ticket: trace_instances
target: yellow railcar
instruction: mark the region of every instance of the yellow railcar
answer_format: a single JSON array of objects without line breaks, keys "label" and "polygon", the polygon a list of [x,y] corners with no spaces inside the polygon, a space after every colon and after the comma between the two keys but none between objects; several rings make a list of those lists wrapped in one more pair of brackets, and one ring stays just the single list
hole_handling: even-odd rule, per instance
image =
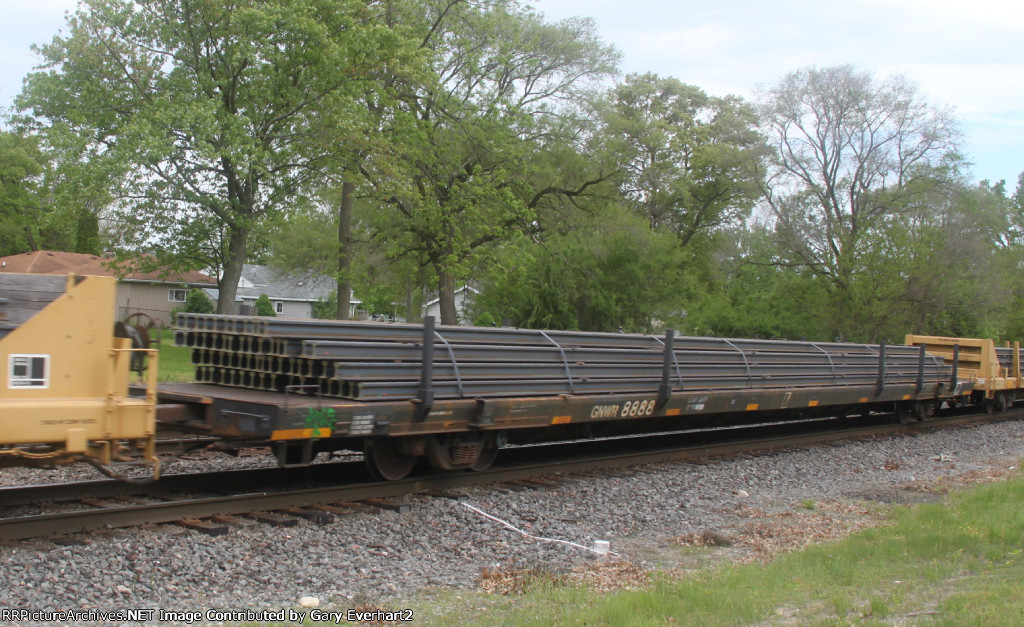
[{"label": "yellow railcar", "polygon": [[[155,431],[157,352],[134,347],[124,328],[116,323],[115,278],[98,276],[69,276],[60,295],[54,293],[55,277],[1,273],[0,278],[0,424],[0,465],[53,465],[81,460],[105,465],[130,453],[159,471],[155,453]],[[134,353],[147,353],[149,361],[145,396],[131,396],[128,391],[130,361]]]},{"label": "yellow railcar", "polygon": [[986,404],[989,408],[1003,410],[1013,405],[1019,392],[1024,385],[1021,370],[1020,342],[999,347],[990,339],[944,337],[908,334],[905,339],[906,346],[924,346],[927,352],[943,358],[945,363],[955,367],[959,376],[973,382],[973,402]]}]

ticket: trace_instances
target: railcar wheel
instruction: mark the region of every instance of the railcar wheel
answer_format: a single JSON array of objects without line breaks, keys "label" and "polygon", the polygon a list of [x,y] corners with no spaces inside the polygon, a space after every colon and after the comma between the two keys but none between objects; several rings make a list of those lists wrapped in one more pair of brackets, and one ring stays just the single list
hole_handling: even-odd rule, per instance
[{"label": "railcar wheel", "polygon": [[492,464],[503,441],[503,436],[496,434],[472,433],[461,433],[459,434],[443,434],[431,437],[427,442],[424,453],[425,460],[435,469],[444,471],[473,470],[485,470]]},{"label": "railcar wheel", "polygon": [[488,442],[480,452],[476,461],[469,467],[474,471],[483,471],[488,469],[494,462],[498,454],[499,448],[495,443]]},{"label": "railcar wheel", "polygon": [[364,455],[367,466],[373,476],[381,480],[396,481],[403,479],[410,473],[419,456],[403,453],[394,438],[382,437],[367,440],[364,446]]}]

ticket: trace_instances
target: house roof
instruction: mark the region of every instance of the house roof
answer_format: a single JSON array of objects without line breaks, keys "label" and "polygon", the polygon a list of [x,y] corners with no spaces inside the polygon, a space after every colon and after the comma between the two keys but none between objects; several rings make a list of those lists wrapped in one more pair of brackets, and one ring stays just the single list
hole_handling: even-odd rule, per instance
[{"label": "house roof", "polygon": [[327,275],[312,273],[290,273],[264,265],[244,264],[237,292],[237,298],[256,299],[263,293],[273,300],[314,301],[319,299],[326,300],[337,285],[336,281]]},{"label": "house roof", "polygon": [[69,274],[111,276],[124,280],[195,284],[216,284],[216,279],[200,272],[192,271],[183,273],[161,270],[143,272],[131,270],[137,266],[137,262],[123,261],[114,266],[111,259],[95,255],[56,251],[34,251],[0,258],[0,272],[53,275],[65,275]]}]

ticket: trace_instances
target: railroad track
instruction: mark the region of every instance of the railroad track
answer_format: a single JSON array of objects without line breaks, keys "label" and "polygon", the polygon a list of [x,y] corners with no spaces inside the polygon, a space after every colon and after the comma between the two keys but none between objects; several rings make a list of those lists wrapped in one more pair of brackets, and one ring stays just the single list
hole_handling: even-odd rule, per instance
[{"label": "railroad track", "polygon": [[245,515],[270,524],[294,524],[301,517],[325,524],[337,513],[399,506],[379,500],[423,492],[443,496],[460,487],[489,484],[535,487],[546,485],[538,477],[748,452],[812,445],[847,439],[886,436],[1003,420],[1024,418],[1024,409],[1015,409],[997,414],[955,414],[913,424],[894,423],[891,417],[877,414],[860,419],[822,420],[753,427],[519,447],[503,450],[498,465],[482,472],[428,474],[393,482],[373,482],[361,461],[327,463],[292,469],[269,468],[167,476],[152,484],[139,487],[112,480],[76,482],[0,489],[0,539],[11,540],[70,534],[94,529],[174,522],[214,534],[226,531],[230,516]]}]

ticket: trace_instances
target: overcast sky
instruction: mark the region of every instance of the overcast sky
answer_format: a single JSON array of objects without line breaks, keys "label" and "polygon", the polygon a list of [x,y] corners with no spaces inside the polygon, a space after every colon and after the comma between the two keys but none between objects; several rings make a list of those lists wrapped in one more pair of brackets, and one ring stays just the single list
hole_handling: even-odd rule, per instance
[{"label": "overcast sky", "polygon": [[[1024,165],[1024,4],[1000,0],[700,0],[532,0],[533,6],[554,20],[575,15],[595,18],[600,35],[623,52],[623,72],[653,72],[694,84],[714,95],[736,94],[750,98],[758,85],[772,85],[788,72],[811,65],[823,66],[847,63],[881,77],[901,73],[915,83],[930,103],[952,107],[966,136],[965,149],[974,166],[975,179],[1006,180],[1012,190]],[[3,8],[0,24],[0,107],[8,107],[21,86],[21,78],[38,62],[28,45],[47,42],[64,25],[64,12],[76,7],[76,0],[0,0]]]}]

